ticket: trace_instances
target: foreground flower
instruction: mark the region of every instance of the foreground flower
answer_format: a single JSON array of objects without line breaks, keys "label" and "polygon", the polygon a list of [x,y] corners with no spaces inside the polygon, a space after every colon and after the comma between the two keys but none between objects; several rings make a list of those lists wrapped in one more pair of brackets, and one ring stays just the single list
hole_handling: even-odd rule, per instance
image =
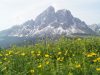
[{"label": "foreground flower", "polygon": [[41,63],[39,66],[38,64],[38,68],[42,68],[42,67]]},{"label": "foreground flower", "polygon": [[64,57],[59,57],[58,56],[57,61],[63,61],[64,59]]},{"label": "foreground flower", "polygon": [[50,56],[47,54],[45,54],[45,57],[48,58]]},{"label": "foreground flower", "polygon": [[93,53],[89,53],[88,52],[87,57],[92,57],[98,55],[96,53],[92,52]]},{"label": "foreground flower", "polygon": [[32,73],[34,73],[34,69],[33,69],[29,71]]},{"label": "foreground flower", "polygon": [[94,58],[93,62],[97,62],[96,58],[95,60]]},{"label": "foreground flower", "polygon": [[46,61],[47,66],[50,62],[48,61]]},{"label": "foreground flower", "polygon": [[38,53],[37,56],[40,56],[42,54]]},{"label": "foreground flower", "polygon": [[8,53],[9,55],[13,53],[13,51],[9,51]]},{"label": "foreground flower", "polygon": [[21,53],[22,56],[25,56],[25,53]]},{"label": "foreground flower", "polygon": [[58,62],[60,59],[60,57],[58,57],[57,60]]},{"label": "foreground flower", "polygon": [[62,53],[63,52],[58,52],[58,55],[61,55]]},{"label": "foreground flower", "polygon": [[5,54],[5,56],[9,56],[9,54]]},{"label": "foreground flower", "polygon": [[100,62],[100,58],[99,56],[96,60],[99,62]]},{"label": "foreground flower", "polygon": [[100,57],[99,57],[95,59],[94,58],[93,62],[100,62]]},{"label": "foreground flower", "polygon": [[39,56],[41,55],[41,51],[38,51],[36,55]]},{"label": "foreground flower", "polygon": [[31,54],[34,54],[34,51],[31,51]]},{"label": "foreground flower", "polygon": [[97,71],[100,71],[100,68],[96,68]]},{"label": "foreground flower", "polygon": [[78,64],[74,67],[79,68],[82,66],[79,64]]},{"label": "foreground flower", "polygon": [[41,54],[41,51],[38,51],[39,54]]}]

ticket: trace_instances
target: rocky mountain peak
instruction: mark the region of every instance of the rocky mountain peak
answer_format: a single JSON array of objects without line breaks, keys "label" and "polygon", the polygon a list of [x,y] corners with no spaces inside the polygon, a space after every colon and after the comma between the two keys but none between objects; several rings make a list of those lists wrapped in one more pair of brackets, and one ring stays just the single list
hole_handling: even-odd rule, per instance
[{"label": "rocky mountain peak", "polygon": [[14,36],[23,37],[27,36],[28,37],[32,36],[32,37],[37,35],[40,36],[47,34],[50,36],[51,35],[59,35],[63,34],[68,35],[78,34],[76,33],[81,34],[95,34],[95,32],[88,27],[86,23],[82,21],[78,18],[74,17],[73,16],[70,11],[65,9],[59,10],[55,12],[55,11],[54,7],[51,6],[49,7],[39,15],[36,17],[35,21],[31,20],[28,20],[28,21],[24,23],[19,26],[18,26],[14,29],[12,28],[8,30],[4,31],[1,32],[1,34],[9,36]]},{"label": "rocky mountain peak", "polygon": [[35,25],[38,25],[36,26],[41,25],[46,25],[50,23],[56,19],[55,14],[55,9],[51,6],[49,7],[42,13],[38,16],[37,17],[35,20]]},{"label": "rocky mountain peak", "polygon": [[58,13],[64,15],[72,15],[70,11],[65,9],[61,9],[63,10],[59,10],[55,13]]},{"label": "rocky mountain peak", "polygon": [[52,6],[50,6],[45,10],[49,12],[52,11],[50,12],[55,12],[55,8]]},{"label": "rocky mountain peak", "polygon": [[67,23],[68,25],[73,24],[73,17],[70,11],[65,9],[61,10],[58,10],[56,13],[56,15],[58,22]]}]

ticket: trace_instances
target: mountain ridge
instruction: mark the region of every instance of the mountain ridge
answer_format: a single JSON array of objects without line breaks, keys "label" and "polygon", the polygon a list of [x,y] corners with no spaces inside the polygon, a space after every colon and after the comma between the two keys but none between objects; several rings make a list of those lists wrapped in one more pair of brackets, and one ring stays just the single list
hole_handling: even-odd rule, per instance
[{"label": "mountain ridge", "polygon": [[95,32],[99,34],[100,34],[100,24],[93,24],[88,26]]},{"label": "mountain ridge", "polygon": [[44,36],[45,34],[50,36],[51,35],[58,35],[65,34],[67,36],[78,33],[79,35],[79,33],[82,34],[95,34],[95,33],[92,29],[91,30],[85,22],[80,20],[80,19],[73,16],[69,10],[63,9],[59,10],[55,12],[55,11],[54,7],[51,6],[49,7],[39,15],[37,16],[35,20],[29,20],[22,24],[23,25],[14,26],[11,28],[0,32],[0,34],[2,34],[4,36],[9,36],[24,37],[29,37],[40,36]]}]

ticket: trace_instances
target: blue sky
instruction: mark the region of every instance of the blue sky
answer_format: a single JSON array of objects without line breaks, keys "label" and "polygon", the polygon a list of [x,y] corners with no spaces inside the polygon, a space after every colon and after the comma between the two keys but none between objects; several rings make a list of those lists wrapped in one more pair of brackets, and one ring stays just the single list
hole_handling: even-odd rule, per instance
[{"label": "blue sky", "polygon": [[74,16],[79,18],[84,21],[88,24],[100,23],[100,0],[0,0],[0,30],[3,30],[8,28],[14,25],[23,23],[24,22],[30,19],[36,19],[34,18],[38,15],[48,7],[52,5],[53,6],[54,6],[56,10],[61,9],[67,9],[71,11],[73,15]]}]

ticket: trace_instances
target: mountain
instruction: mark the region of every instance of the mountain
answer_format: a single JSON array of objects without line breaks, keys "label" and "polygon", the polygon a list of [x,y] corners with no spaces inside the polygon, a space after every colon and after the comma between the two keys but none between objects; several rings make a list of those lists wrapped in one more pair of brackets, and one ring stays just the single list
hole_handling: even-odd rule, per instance
[{"label": "mountain", "polygon": [[75,34],[95,34],[95,32],[91,29],[89,28],[85,22],[80,20],[80,19],[73,16],[69,10],[64,9],[56,11],[55,11],[54,7],[51,6],[49,7],[43,12],[39,15],[37,16],[35,20],[29,20],[26,22],[20,25],[13,26],[12,28],[2,31],[0,33],[2,36],[9,36],[24,37],[34,37],[39,36],[39,37],[47,35],[48,36],[56,35],[60,35],[65,34],[63,35],[69,36]]},{"label": "mountain", "polygon": [[95,32],[100,34],[100,24],[93,24],[88,26],[91,28],[94,32]]}]

